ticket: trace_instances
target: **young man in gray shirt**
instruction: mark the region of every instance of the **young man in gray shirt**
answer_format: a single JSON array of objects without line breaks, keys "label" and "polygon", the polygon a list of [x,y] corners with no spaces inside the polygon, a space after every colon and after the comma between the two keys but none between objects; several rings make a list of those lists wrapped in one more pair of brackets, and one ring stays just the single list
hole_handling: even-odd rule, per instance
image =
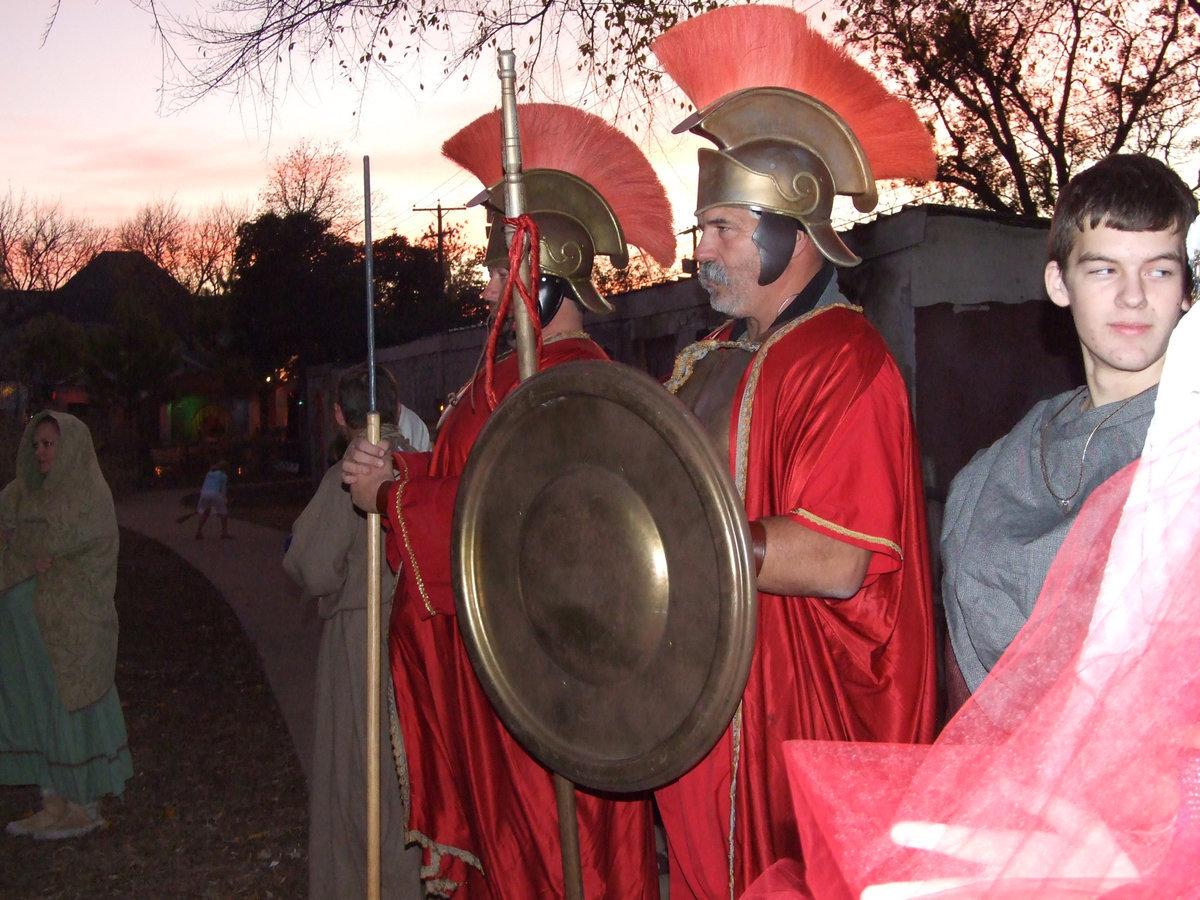
[{"label": "young man in gray shirt", "polygon": [[1184,241],[1197,212],[1197,200],[1178,176],[1163,164],[1143,155],[1113,155],[1073,178],[1060,194],[1051,225],[1045,283],[1052,302],[1071,311],[1082,350],[1086,384],[1037,404],[1008,435],[980,453],[953,479],[947,504],[941,546],[945,569],[942,590],[953,653],[946,660],[951,712],[975,691],[1029,617],[1051,563],[1083,503],[1096,487],[1140,455],[1153,411],[1168,338],[1191,302],[1192,278]]}]

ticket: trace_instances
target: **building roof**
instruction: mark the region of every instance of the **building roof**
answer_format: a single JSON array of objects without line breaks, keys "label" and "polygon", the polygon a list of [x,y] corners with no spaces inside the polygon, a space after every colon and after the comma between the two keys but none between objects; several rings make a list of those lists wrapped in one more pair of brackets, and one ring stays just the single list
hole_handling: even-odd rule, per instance
[{"label": "building roof", "polygon": [[140,306],[150,305],[162,323],[181,335],[190,333],[193,298],[171,275],[140,251],[105,251],[98,254],[60,289],[48,295],[44,311],[53,311],[76,323],[87,326],[112,323],[119,300],[126,299]]}]

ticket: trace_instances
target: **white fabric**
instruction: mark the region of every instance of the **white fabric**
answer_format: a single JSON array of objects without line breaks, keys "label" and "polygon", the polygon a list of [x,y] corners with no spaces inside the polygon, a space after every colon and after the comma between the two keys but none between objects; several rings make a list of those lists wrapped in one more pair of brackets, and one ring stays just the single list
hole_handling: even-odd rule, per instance
[{"label": "white fabric", "polygon": [[1194,535],[1169,525],[1179,521],[1184,507],[1193,497],[1184,487],[1200,479],[1200,452],[1179,452],[1191,436],[1187,433],[1200,419],[1200,370],[1195,361],[1200,353],[1200,315],[1185,315],[1171,336],[1155,408],[1142,458],[1116,533],[1090,627],[1078,663],[1081,677],[1099,690],[1103,673],[1097,670],[1103,657],[1142,652],[1154,625],[1171,598],[1164,588],[1170,566],[1145,563],[1147,559],[1169,560],[1186,558]]},{"label": "white fabric", "polygon": [[431,443],[429,431],[423,420],[413,411],[407,407],[400,405],[397,427],[401,435],[419,452],[426,452],[431,450]]}]

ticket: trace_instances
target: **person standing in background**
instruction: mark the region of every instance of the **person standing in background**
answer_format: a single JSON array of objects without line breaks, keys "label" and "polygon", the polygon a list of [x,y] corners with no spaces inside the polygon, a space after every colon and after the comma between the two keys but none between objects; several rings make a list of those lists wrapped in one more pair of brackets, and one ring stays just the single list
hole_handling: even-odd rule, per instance
[{"label": "person standing in background", "polygon": [[195,536],[197,540],[202,539],[204,526],[211,513],[215,512],[221,520],[221,539],[227,539],[231,537],[228,530],[227,486],[228,482],[227,463],[223,460],[212,464],[203,482],[196,512],[200,515]]},{"label": "person standing in background", "polygon": [[400,403],[397,421],[397,429],[416,452],[429,452],[432,446],[428,428],[424,421],[410,408]]},{"label": "person standing in background", "polygon": [[79,837],[105,825],[97,801],[106,795],[120,796],[133,771],[123,713],[114,681],[118,641],[118,618],[114,601],[119,537],[112,495],[99,466],[87,426],[71,414],[49,411],[36,414],[26,427],[17,456],[17,476],[0,494],[0,584],[7,589],[0,597],[0,784],[34,784],[41,788],[42,810],[7,825],[7,834],[44,839]]},{"label": "person standing in background", "polygon": [[[343,485],[340,461],[327,470],[313,498],[295,521],[283,568],[308,596],[316,597],[323,624],[318,654],[314,706],[313,768],[309,794],[309,897],[317,900],[367,896],[366,754],[367,666],[367,532],[365,516],[356,509]],[[382,861],[382,896],[399,900],[421,898],[419,848],[406,849],[405,821],[387,728],[380,728],[380,810]],[[344,439],[350,441],[365,430],[369,408],[368,367],[364,363],[343,372],[335,390],[334,417]],[[396,382],[386,368],[376,366],[376,387],[382,439],[397,450],[413,449],[398,432],[396,422],[400,408]],[[384,566],[381,573],[382,622],[388,622],[396,577]],[[387,709],[386,689],[380,689],[380,709]]]}]

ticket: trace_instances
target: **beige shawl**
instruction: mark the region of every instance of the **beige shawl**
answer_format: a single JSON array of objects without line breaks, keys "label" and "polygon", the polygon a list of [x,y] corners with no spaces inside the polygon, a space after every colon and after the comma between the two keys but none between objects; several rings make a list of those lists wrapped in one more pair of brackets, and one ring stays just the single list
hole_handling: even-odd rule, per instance
[{"label": "beige shawl", "polygon": [[[50,557],[53,561],[48,571],[38,576],[33,606],[51,662],[64,708],[72,712],[99,700],[113,684],[119,627],[114,601],[119,535],[111,492],[101,472],[87,426],[73,415],[57,412],[41,412],[28,423],[17,456],[17,476],[0,494],[0,586],[8,586],[36,574],[33,560]],[[54,462],[48,474],[40,474],[33,449],[33,432],[38,423],[51,415],[58,423],[61,433]]]}]

